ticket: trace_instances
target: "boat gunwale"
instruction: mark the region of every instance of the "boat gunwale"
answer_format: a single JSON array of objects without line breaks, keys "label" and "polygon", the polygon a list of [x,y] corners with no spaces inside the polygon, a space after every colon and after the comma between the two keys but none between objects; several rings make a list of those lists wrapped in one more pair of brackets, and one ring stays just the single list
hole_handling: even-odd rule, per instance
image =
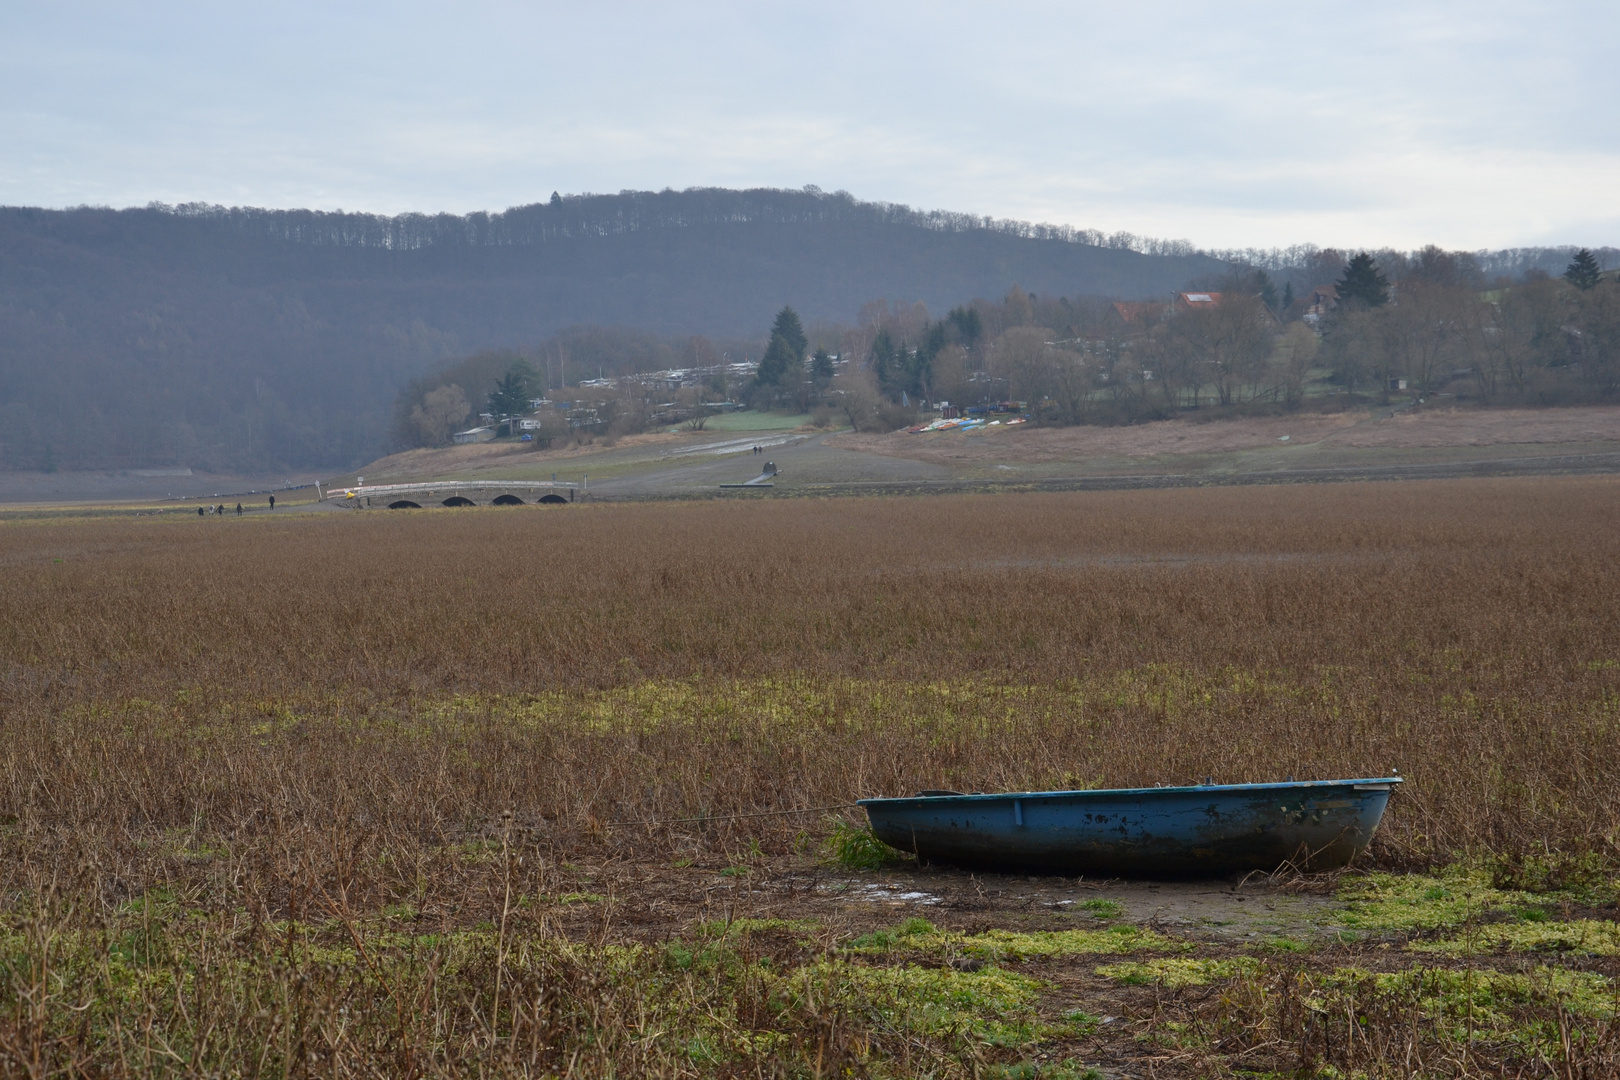
[{"label": "boat gunwale", "polygon": [[1039,800],[1081,797],[1092,799],[1197,793],[1234,793],[1352,787],[1360,785],[1389,785],[1387,789],[1391,794],[1405,780],[1401,776],[1388,777],[1236,784],[1204,784],[1188,786],[1117,789],[1079,789],[1075,790],[953,794],[863,798],[854,804],[861,807],[902,804],[934,805],[963,802],[988,802],[998,800]]}]

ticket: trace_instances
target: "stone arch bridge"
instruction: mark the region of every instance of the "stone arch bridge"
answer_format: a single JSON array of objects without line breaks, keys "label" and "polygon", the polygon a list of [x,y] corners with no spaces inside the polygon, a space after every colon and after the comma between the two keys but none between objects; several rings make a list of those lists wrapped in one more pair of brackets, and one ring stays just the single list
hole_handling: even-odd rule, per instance
[{"label": "stone arch bridge", "polygon": [[548,505],[571,503],[576,500],[576,485],[571,482],[549,481],[447,481],[378,485],[362,485],[328,489],[317,485],[319,502],[331,502],[350,509],[384,508],[393,509],[420,509],[429,507],[512,506],[534,503]]}]

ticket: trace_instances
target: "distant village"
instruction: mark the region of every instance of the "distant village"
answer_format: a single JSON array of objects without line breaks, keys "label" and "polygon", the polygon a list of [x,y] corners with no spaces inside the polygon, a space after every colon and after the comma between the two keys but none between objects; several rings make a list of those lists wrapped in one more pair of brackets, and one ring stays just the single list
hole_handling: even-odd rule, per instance
[{"label": "distant village", "polygon": [[1218,288],[1186,289],[1156,301],[1037,298],[1015,288],[1000,302],[974,301],[933,320],[922,306],[869,305],[857,327],[816,328],[815,347],[791,308],[782,308],[762,358],[592,378],[524,400],[528,408],[505,412],[492,394],[476,425],[454,432],[451,442],[466,444],[509,438],[549,445],[556,439],[619,435],[682,424],[701,430],[709,417],[748,408],[806,415],[818,426],[920,431],[1022,422],[1046,424],[1119,423],[1171,416],[1188,409],[1292,410],[1313,401],[1410,398],[1559,403],[1620,397],[1620,342],[1616,342],[1615,283],[1583,254],[1563,277],[1533,274],[1487,287],[1445,253],[1424,253],[1392,278],[1366,253],[1348,258],[1338,280],[1295,293],[1291,285],[1279,295],[1262,270],[1229,276]]},{"label": "distant village", "polygon": [[679,368],[583,380],[574,387],[576,397],[541,397],[529,399],[530,414],[507,419],[487,410],[479,414],[479,425],[452,435],[455,444],[474,444],[512,436],[525,440],[550,440],[562,432],[591,432],[605,429],[612,420],[611,407],[624,400],[627,391],[640,391],[649,426],[682,424],[699,417],[743,410],[746,404],[731,400],[706,400],[703,391],[716,385],[745,384],[755,377],[759,361],[748,360],[700,367]]}]

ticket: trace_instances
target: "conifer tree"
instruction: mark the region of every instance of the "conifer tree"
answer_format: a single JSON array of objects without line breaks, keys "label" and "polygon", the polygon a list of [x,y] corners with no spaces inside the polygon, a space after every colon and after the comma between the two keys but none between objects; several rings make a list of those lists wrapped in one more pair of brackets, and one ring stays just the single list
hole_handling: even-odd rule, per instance
[{"label": "conifer tree", "polygon": [[1351,258],[1346,266],[1343,278],[1335,283],[1340,303],[1358,304],[1368,307],[1379,307],[1388,301],[1389,282],[1378,269],[1371,255],[1362,251]]},{"label": "conifer tree", "polygon": [[962,344],[970,350],[977,342],[983,333],[983,325],[979,312],[975,309],[963,306],[958,306],[950,311],[947,316],[948,321],[956,327]]},{"label": "conifer tree", "polygon": [[756,374],[757,383],[766,386],[778,386],[794,364],[795,357],[785,338],[780,333],[773,333],[766,350],[761,359]]},{"label": "conifer tree", "polygon": [[834,367],[832,359],[825,348],[818,348],[812,357],[811,370],[812,379],[819,383],[830,382],[834,375]]},{"label": "conifer tree", "polygon": [[808,343],[799,318],[790,306],[785,306],[776,316],[768,345],[756,372],[756,380],[759,385],[775,387],[782,384],[785,377],[790,385],[797,386],[802,380],[802,367]]},{"label": "conifer tree", "polygon": [[497,381],[487,400],[489,410],[498,420],[524,415],[529,412],[530,387],[536,376],[528,362],[518,361],[512,364],[505,376]]},{"label": "conifer tree", "polygon": [[1592,289],[1599,283],[1601,272],[1598,264],[1590,249],[1582,248],[1576,254],[1562,277],[1578,289],[1585,291]]},{"label": "conifer tree", "polygon": [[790,306],[785,306],[776,317],[772,330],[773,337],[780,336],[794,357],[802,361],[808,349],[808,342],[799,317]]},{"label": "conifer tree", "polygon": [[894,379],[894,369],[898,360],[898,354],[889,331],[883,328],[877,333],[872,344],[869,359],[871,369],[880,389],[887,391]]}]

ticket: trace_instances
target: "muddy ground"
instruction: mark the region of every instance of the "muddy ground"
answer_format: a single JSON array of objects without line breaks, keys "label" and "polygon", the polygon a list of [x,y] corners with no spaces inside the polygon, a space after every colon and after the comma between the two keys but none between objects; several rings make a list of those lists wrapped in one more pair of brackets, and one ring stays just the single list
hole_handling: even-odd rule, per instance
[{"label": "muddy ground", "polygon": [[[578,868],[577,893],[553,910],[554,925],[577,940],[601,943],[634,941],[654,947],[707,934],[735,941],[722,927],[743,926],[741,953],[790,967],[820,955],[854,955],[855,962],[941,970],[946,976],[1002,971],[1043,986],[1037,1011],[1050,1034],[1010,1055],[1003,1050],[983,1075],[1127,1078],[1275,1073],[1279,1065],[1294,1066],[1299,1049],[1229,1030],[1249,1005],[1234,1004],[1246,993],[1275,993],[1303,978],[1328,986],[1348,972],[1369,978],[1452,971],[1469,978],[1585,979],[1620,987],[1620,960],[1611,944],[1589,949],[1544,946],[1443,952],[1463,931],[1444,914],[1421,911],[1412,899],[1474,890],[1484,921],[1506,925],[1523,918],[1546,930],[1564,923],[1613,928],[1620,915],[1611,890],[1596,904],[1535,900],[1527,910],[1523,894],[1494,893],[1479,878],[1413,876],[1405,898],[1367,903],[1366,878],[1354,871],[1306,877],[1160,882],[976,873],[909,862],[864,872],[802,858],[680,866],[612,863]],[[1485,1039],[1466,1075],[1487,1075],[1524,1058],[1504,1029]],[[1414,1010],[1412,1038],[1427,1039],[1433,1056],[1438,1003],[1426,1000],[1421,1026]],[[1065,1036],[1063,1024],[1086,1018]]]},{"label": "muddy ground", "polygon": [[662,867],[607,864],[592,868],[580,882],[581,895],[600,895],[606,912],[583,905],[565,919],[581,931],[607,918],[621,935],[653,942],[698,921],[738,919],[814,919],[839,935],[858,936],[912,917],[923,917],[941,927],[969,931],[990,927],[1026,931],[1096,927],[1097,900],[1111,902],[1109,921],[1145,926],[1202,942],[1240,944],[1286,936],[1301,941],[1332,940],[1349,931],[1339,918],[1347,905],[1333,897],[1334,877],[1281,881],[1261,875],[1213,881],[1157,882],[975,873],[954,868],[907,865],[864,873],[796,861],[761,864],[745,873],[728,874],[725,866]]}]

